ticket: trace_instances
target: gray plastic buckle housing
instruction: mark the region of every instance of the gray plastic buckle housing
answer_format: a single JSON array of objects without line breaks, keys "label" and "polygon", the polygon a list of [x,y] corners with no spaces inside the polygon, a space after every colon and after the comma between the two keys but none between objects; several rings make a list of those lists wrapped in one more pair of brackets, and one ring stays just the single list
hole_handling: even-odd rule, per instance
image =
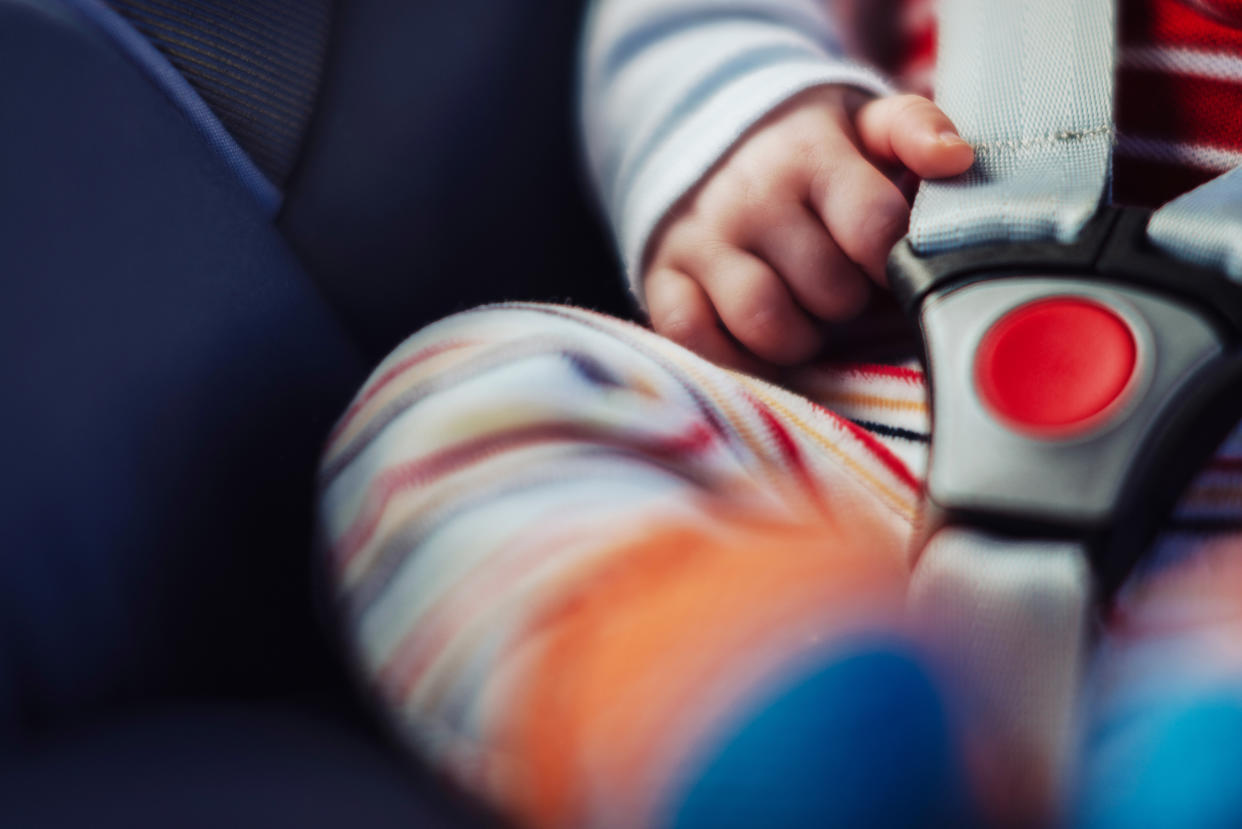
[{"label": "gray plastic buckle housing", "polygon": [[[1145,243],[1146,212],[1109,208],[1088,227],[1075,245],[1035,244],[974,248],[923,259],[903,243],[890,260],[890,280],[921,328],[932,399],[933,433],[926,493],[941,522],[979,527],[1007,535],[1076,539],[1087,545],[1103,592],[1111,593],[1137,562],[1190,479],[1242,414],[1242,287],[1218,274],[1164,258]],[[1080,298],[1105,306],[1126,322],[1137,344],[1137,369],[1122,403],[1089,429],[1067,436],[1035,435],[1012,426],[990,409],[975,386],[975,357],[984,335],[1006,313],[1028,303],[1052,297]]]}]

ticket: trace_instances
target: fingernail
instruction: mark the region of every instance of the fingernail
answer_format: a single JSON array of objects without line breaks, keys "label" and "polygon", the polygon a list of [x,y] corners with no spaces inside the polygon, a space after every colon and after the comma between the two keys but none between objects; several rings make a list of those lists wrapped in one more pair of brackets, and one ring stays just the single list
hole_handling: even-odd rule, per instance
[{"label": "fingernail", "polygon": [[947,147],[964,146],[969,146],[969,143],[956,132],[946,130],[939,133],[937,137],[940,143]]}]

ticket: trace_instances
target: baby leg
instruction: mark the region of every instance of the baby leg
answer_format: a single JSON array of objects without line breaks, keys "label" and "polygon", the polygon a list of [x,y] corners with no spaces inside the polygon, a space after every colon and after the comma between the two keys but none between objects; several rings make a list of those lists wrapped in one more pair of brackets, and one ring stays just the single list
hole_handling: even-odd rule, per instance
[{"label": "baby leg", "polygon": [[637,327],[573,309],[526,305],[483,309],[446,320],[414,336],[380,366],[337,426],[321,467],[321,531],[338,614],[363,681],[402,736],[421,756],[513,817],[535,825],[717,825],[767,819],[784,823],[901,823],[917,815],[960,816],[965,808],[952,744],[935,689],[901,622],[906,572],[904,549],[918,492],[857,428],[791,394],[717,368]]}]

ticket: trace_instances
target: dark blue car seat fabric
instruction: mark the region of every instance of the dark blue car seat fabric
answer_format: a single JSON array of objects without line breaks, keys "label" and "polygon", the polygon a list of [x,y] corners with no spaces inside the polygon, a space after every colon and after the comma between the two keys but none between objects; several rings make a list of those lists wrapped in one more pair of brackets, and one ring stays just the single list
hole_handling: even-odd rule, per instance
[{"label": "dark blue car seat fabric", "polygon": [[0,768],[0,823],[12,828],[65,829],[227,829],[234,827],[296,827],[300,829],[459,827],[496,825],[446,789],[432,787],[430,777],[399,764],[387,747],[367,738],[339,716],[314,707],[270,704],[233,705],[196,703],[166,706],[110,718],[57,735],[24,758],[20,767]]},{"label": "dark blue car seat fabric", "polygon": [[337,8],[317,106],[297,169],[290,179],[278,223],[292,247],[375,360],[421,325],[458,310],[507,299],[568,301],[625,316],[633,313],[600,223],[580,178],[573,107],[575,46],[585,0],[408,2],[404,0],[350,0]]},{"label": "dark blue car seat fabric", "polygon": [[[254,197],[265,213],[273,216],[280,207],[282,195],[280,189],[266,171],[258,166],[252,157],[195,87],[163,51],[128,19],[103,0],[47,0],[51,4],[72,9],[83,19],[111,39],[116,47],[176,106]],[[201,56],[195,59],[208,66],[224,67]]]},{"label": "dark blue car seat fabric", "polygon": [[356,348],[240,178],[179,107],[104,33],[61,2],[0,0],[0,405],[0,753],[77,719],[161,697],[225,695],[240,698],[323,692],[339,675],[313,619],[308,559],[313,471],[321,440],[366,368]]},{"label": "dark blue car seat fabric", "polygon": [[[271,81],[257,58],[240,81],[189,68],[207,55],[225,65],[238,43],[171,26],[166,3],[89,0],[0,0],[0,482],[0,824],[149,825],[206,825],[425,825],[430,802],[457,826],[472,814],[388,752],[350,693],[313,609],[309,554],[313,473],[322,438],[375,357],[421,323],[463,306],[509,297],[558,298],[619,310],[627,303],[617,284],[596,277],[611,261],[574,173],[569,81],[580,2],[571,0],[511,8],[478,2],[426,4],[371,0],[339,4],[321,66],[293,78],[316,95],[302,139],[265,151],[227,109]],[[309,699],[334,712],[325,723],[270,710]],[[159,712],[205,700],[209,710]]]},{"label": "dark blue car seat fabric", "polygon": [[163,54],[195,90],[264,173],[278,188],[284,185],[298,157],[300,146],[313,112],[327,49],[332,0],[106,0]]},{"label": "dark blue car seat fabric", "polygon": [[327,0],[62,0],[103,29],[197,126],[266,209],[275,212],[286,198],[278,223],[289,242],[373,361],[416,328],[449,313],[493,301],[518,298],[568,301],[626,316],[632,310],[620,280],[606,276],[616,267],[578,172],[572,109],[575,42],[585,4],[580,0],[498,5],[481,0],[434,3],[357,0],[331,7]]}]

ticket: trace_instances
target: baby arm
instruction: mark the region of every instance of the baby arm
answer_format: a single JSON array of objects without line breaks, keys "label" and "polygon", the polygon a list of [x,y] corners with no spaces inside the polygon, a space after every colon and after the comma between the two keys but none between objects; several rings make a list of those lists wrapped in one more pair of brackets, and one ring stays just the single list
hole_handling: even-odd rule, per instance
[{"label": "baby arm", "polygon": [[794,363],[811,356],[819,345],[823,323],[847,318],[864,304],[872,282],[881,282],[888,249],[905,231],[909,205],[894,180],[907,172],[928,178],[964,172],[973,158],[968,146],[954,139],[950,121],[925,99],[897,95],[882,77],[847,54],[848,26],[823,0],[595,0],[587,26],[581,80],[582,126],[593,180],[611,224],[635,297],[645,306],[656,330],[718,362],[754,369],[761,363]]},{"label": "baby arm", "polygon": [[813,356],[822,344],[822,323],[848,320],[864,307],[872,283],[883,285],[885,264],[890,249],[906,232],[909,215],[908,201],[893,179],[907,171],[923,179],[964,173],[974,154],[935,104],[914,94],[873,98],[856,89],[829,85],[807,91],[768,115],[669,213],[650,244],[642,287],[654,329],[717,363],[751,369],[754,357],[773,364],[794,364]]}]

